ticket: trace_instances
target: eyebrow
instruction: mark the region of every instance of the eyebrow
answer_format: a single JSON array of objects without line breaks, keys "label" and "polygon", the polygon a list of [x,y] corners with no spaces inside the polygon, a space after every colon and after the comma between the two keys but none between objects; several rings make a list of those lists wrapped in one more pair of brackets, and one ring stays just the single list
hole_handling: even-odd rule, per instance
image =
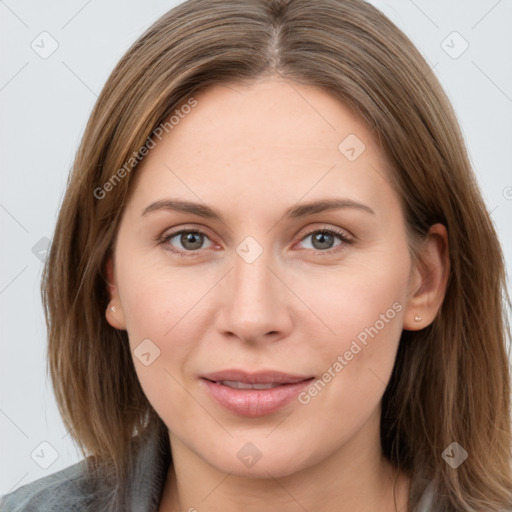
[{"label": "eyebrow", "polygon": [[[375,215],[374,210],[365,204],[349,199],[334,198],[314,201],[291,207],[286,210],[283,217],[288,218],[297,218],[332,210],[346,208],[354,208]],[[222,215],[216,210],[204,204],[189,201],[173,199],[164,199],[152,203],[142,211],[142,217],[154,211],[163,210],[196,215],[202,217],[223,222]]]}]

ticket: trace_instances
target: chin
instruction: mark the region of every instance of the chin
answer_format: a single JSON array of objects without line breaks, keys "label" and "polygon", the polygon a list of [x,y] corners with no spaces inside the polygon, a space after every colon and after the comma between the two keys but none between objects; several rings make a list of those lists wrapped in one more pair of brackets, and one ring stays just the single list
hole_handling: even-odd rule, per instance
[{"label": "chin", "polygon": [[206,457],[202,457],[212,466],[223,473],[230,473],[234,476],[244,478],[266,479],[270,477],[281,478],[294,474],[318,462],[311,454],[301,453],[298,448],[299,444],[286,446],[278,443],[274,445],[266,440],[253,442],[247,441],[231,443],[228,449],[219,453],[211,453]]}]

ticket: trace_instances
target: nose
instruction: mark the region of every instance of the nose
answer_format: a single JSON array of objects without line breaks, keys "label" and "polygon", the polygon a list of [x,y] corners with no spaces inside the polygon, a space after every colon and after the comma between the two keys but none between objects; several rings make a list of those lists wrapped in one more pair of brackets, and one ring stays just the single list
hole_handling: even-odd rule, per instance
[{"label": "nose", "polygon": [[288,336],[292,328],[292,322],[293,293],[285,286],[286,279],[277,271],[265,252],[255,261],[248,263],[236,253],[234,257],[234,267],[223,280],[222,285],[218,291],[221,305],[216,318],[216,329],[224,336],[229,336],[251,344],[266,343],[277,341]]}]

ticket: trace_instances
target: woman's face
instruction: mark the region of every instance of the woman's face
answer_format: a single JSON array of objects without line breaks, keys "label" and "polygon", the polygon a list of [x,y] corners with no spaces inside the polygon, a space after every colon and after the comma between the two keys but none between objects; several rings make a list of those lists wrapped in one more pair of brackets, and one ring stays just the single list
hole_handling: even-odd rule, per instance
[{"label": "woman's face", "polygon": [[197,105],[175,123],[170,133],[149,152],[138,169],[118,233],[114,256],[112,297],[118,311],[107,316],[113,325],[127,330],[138,378],[151,404],[169,428],[172,446],[222,471],[242,475],[288,475],[342,453],[356,459],[378,445],[380,402],[391,373],[402,329],[410,322],[409,301],[416,286],[399,199],[389,183],[389,168],[366,126],[342,104],[321,90],[275,79],[262,79],[249,86],[218,85],[196,96]]}]

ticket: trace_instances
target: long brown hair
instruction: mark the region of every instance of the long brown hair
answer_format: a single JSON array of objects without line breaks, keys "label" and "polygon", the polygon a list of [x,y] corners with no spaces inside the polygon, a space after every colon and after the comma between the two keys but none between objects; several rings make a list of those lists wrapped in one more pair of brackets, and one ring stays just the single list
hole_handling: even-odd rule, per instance
[{"label": "long brown hair", "polygon": [[[104,319],[108,300],[105,269],[140,155],[153,131],[196,93],[218,83],[248,83],[263,75],[276,75],[293,82],[315,86],[332,94],[364,119],[387,157],[403,207],[412,256],[432,224],[440,222],[448,228],[451,270],[445,299],[434,323],[419,331],[403,331],[394,370],[382,401],[381,439],[384,456],[411,476],[410,508],[414,508],[427,483],[432,481],[434,496],[433,511],[497,511],[512,505],[510,398],[509,362],[506,347],[508,328],[505,306],[507,302],[503,256],[493,224],[479,192],[454,112],[434,73],[408,38],[377,9],[361,0],[188,0],[165,14],[136,41],[114,69],[97,100],[78,151],[58,219],[41,286],[49,335],[48,364],[59,408],[68,431],[98,472],[110,470],[121,487],[130,471],[135,447],[142,434],[156,428],[163,437],[167,429],[147,400],[138,381],[129,349],[127,332],[114,330]],[[455,441],[468,453],[468,459],[455,470],[442,459],[442,452]]]}]

